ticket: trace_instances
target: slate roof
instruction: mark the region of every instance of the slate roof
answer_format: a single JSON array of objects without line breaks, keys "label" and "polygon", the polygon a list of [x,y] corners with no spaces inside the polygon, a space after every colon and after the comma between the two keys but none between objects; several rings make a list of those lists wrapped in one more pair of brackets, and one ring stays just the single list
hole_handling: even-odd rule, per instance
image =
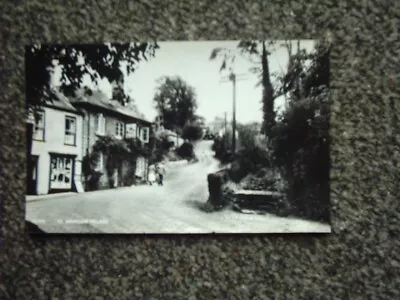
[{"label": "slate roof", "polygon": [[147,119],[138,109],[135,104],[124,106],[118,102],[110,99],[101,91],[97,90],[98,91],[93,91],[91,95],[85,94],[83,90],[81,90],[76,93],[76,97],[70,99],[71,104],[81,104],[85,103],[93,106],[101,108],[129,117],[144,121],[149,123],[153,123]]},{"label": "slate roof", "polygon": [[57,90],[51,90],[55,97],[56,96],[54,100],[50,101],[51,100],[47,101],[46,102],[45,106],[53,108],[71,112],[79,114],[79,112],[71,103],[67,97]]}]

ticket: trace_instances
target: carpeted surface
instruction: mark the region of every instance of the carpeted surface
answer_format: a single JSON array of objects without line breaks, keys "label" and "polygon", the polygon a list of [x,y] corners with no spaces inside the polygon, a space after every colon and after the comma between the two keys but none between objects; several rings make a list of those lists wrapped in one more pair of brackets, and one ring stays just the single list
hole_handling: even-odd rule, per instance
[{"label": "carpeted surface", "polygon": [[[0,188],[2,232],[1,237],[1,260],[0,299],[400,299],[400,214],[399,187],[400,101],[399,97],[400,1],[337,1],[333,0],[291,1],[223,1],[207,0],[177,1],[71,1],[53,0],[19,1],[2,1],[0,8],[0,37],[1,115]],[[106,236],[34,238],[26,234],[24,224],[25,131],[24,123],[24,45],[33,42],[92,42],[111,41],[122,42],[155,36],[162,40],[255,38],[263,36],[269,38],[329,38],[334,45],[332,57],[333,112],[332,119],[332,222],[334,234],[322,236],[308,235],[200,236]]]}]

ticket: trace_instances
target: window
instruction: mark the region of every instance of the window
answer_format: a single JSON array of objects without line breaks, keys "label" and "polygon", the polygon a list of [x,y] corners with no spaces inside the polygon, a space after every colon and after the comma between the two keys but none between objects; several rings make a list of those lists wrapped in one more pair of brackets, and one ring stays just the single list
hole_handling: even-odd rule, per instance
[{"label": "window", "polygon": [[147,127],[143,128],[142,129],[142,140],[144,143],[148,143],[149,141],[149,128]]},{"label": "window", "polygon": [[136,135],[140,140],[141,138],[141,130],[140,126],[137,126]]},{"label": "window", "polygon": [[105,134],[105,119],[102,113],[100,113],[96,115],[95,120],[95,126],[96,134],[103,135]]},{"label": "window", "polygon": [[72,188],[73,172],[74,159],[71,157],[67,157],[55,155],[51,155],[50,164],[51,167],[50,171],[50,189],[64,189],[68,190]]},{"label": "window", "polygon": [[126,128],[125,137],[128,138],[136,138],[137,136],[137,124],[133,123],[129,124],[126,124]]},{"label": "window", "polygon": [[116,125],[116,137],[121,138],[125,137],[124,136],[124,124],[121,122],[117,122]]},{"label": "window", "polygon": [[76,118],[74,117],[66,116],[65,121],[65,136],[64,143],[67,145],[75,145],[76,141]]},{"label": "window", "polygon": [[41,112],[36,112],[34,118],[34,122],[33,139],[36,140],[40,141],[44,141],[45,135],[45,115],[44,111],[39,111]]}]

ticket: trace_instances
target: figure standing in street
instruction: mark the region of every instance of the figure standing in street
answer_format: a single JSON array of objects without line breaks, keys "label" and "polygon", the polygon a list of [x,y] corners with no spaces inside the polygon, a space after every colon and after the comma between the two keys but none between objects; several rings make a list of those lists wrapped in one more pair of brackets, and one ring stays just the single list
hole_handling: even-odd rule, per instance
[{"label": "figure standing in street", "polygon": [[153,165],[149,166],[149,170],[148,179],[149,184],[152,185],[156,182],[156,172],[155,167],[156,166]]},{"label": "figure standing in street", "polygon": [[156,168],[156,172],[158,176],[158,181],[159,185],[163,185],[163,181],[165,173],[165,168],[163,164],[162,163],[158,163],[160,164],[157,164]]}]

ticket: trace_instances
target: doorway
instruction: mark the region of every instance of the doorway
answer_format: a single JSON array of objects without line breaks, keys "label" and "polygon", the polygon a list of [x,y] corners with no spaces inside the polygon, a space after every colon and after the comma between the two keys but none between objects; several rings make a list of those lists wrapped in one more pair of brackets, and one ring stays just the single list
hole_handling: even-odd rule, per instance
[{"label": "doorway", "polygon": [[37,187],[38,167],[38,156],[36,155],[31,155],[28,157],[27,168],[27,194],[30,195],[36,195],[37,193]]}]

